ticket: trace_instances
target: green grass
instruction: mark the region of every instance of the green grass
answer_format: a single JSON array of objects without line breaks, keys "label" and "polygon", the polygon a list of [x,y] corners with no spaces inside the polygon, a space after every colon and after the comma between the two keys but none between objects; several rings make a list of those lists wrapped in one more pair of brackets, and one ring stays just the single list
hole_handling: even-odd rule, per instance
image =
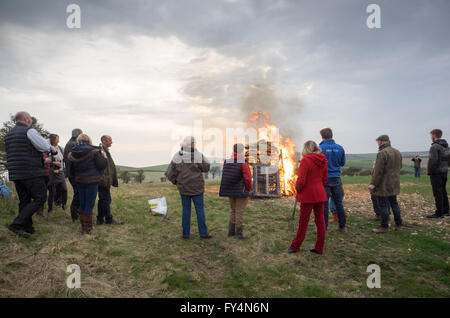
[{"label": "green grass", "polygon": [[[205,203],[208,227],[214,239],[199,240],[195,215],[192,211],[191,240],[181,240],[181,203],[175,187],[168,183],[127,184],[112,190],[112,211],[116,218],[126,223],[119,226],[96,226],[92,235],[82,236],[79,232],[80,223],[72,223],[69,216],[61,210],[44,219],[34,219],[39,232],[29,239],[18,238],[5,228],[15,217],[16,203],[15,197],[0,201],[0,252],[2,256],[0,263],[0,297],[450,297],[450,246],[448,220],[433,221],[422,218],[432,210],[430,196],[431,188],[426,177],[419,180],[402,175],[402,193],[399,198],[406,225],[405,231],[378,235],[370,232],[377,224],[367,220],[372,214],[367,188],[369,177],[343,177],[346,194],[345,205],[350,213],[347,233],[339,233],[335,224],[331,224],[327,236],[324,256],[313,255],[308,251],[315,241],[313,216],[311,220],[306,239],[299,253],[289,255],[282,253],[289,245],[295,233],[289,230],[288,221],[292,211],[293,199],[251,200],[245,213],[245,232],[249,237],[246,241],[227,237],[228,215],[229,211],[228,200],[217,195],[219,181],[206,182]],[[82,289],[69,291],[65,285],[68,264],[79,264],[82,272]],[[151,216],[146,200],[165,196],[168,203],[168,217]],[[366,287],[367,266],[373,263],[381,266],[381,289],[370,289]]]}]

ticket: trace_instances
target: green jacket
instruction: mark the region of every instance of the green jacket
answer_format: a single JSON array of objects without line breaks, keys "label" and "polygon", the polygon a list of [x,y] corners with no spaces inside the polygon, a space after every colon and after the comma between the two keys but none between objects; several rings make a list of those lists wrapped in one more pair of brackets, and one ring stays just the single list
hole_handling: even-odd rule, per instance
[{"label": "green jacket", "polygon": [[388,143],[380,147],[377,156],[374,170],[371,182],[376,188],[372,191],[372,195],[384,197],[400,195],[400,173],[402,166],[402,154]]},{"label": "green jacket", "polygon": [[204,180],[203,173],[208,172],[210,168],[210,164],[206,158],[199,152],[195,149],[193,152],[189,147],[188,149],[182,150],[175,154],[165,174],[169,181],[176,185],[181,195],[193,196],[202,194],[204,191]]},{"label": "green jacket", "polygon": [[107,165],[104,171],[104,175],[103,180],[99,185],[99,186],[104,188],[108,188],[112,186],[114,187],[118,187],[118,180],[116,167],[108,148],[103,145],[102,144],[103,152],[104,150],[107,156]]}]

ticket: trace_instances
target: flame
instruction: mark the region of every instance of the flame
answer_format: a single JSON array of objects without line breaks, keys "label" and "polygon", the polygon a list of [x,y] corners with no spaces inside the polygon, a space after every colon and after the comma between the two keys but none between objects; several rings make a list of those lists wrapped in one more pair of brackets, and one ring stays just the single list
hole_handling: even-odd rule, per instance
[{"label": "flame", "polygon": [[[296,159],[295,144],[289,137],[283,137],[280,133],[278,142],[279,154],[279,161],[274,164],[278,165],[280,181],[280,194],[288,196],[295,194],[295,183],[297,178],[296,171]],[[270,123],[271,118],[270,113],[254,110],[249,115],[249,120],[256,123],[256,125],[266,129],[262,131],[259,131],[258,140],[264,140],[268,142],[273,142],[273,138],[271,134],[271,128],[277,128]]]}]

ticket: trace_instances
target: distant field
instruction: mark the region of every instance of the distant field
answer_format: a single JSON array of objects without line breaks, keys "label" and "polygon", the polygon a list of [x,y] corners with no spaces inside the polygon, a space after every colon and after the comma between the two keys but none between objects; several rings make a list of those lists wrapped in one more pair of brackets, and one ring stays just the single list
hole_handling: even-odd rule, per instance
[{"label": "distant field", "polygon": [[117,166],[117,167],[119,174],[124,171],[127,171],[131,173],[135,173],[139,170],[144,170],[144,173],[145,177],[144,182],[160,182],[162,177],[164,177],[164,174],[167,169],[168,165],[169,164],[165,164],[163,165],[151,166],[139,168],[124,166]]}]

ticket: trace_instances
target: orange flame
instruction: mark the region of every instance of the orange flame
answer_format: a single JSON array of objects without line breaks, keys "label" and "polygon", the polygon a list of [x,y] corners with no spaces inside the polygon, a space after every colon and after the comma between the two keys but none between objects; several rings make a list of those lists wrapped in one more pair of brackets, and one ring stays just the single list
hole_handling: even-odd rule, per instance
[{"label": "orange flame", "polygon": [[[279,152],[279,160],[278,164],[280,181],[280,195],[295,195],[295,183],[297,178],[296,171],[296,161],[295,143],[289,138],[285,138],[280,133],[278,142]],[[253,122],[258,121],[257,125],[262,125],[262,128],[266,128],[265,132],[259,131],[258,140],[264,140],[268,142],[273,142],[270,128],[275,128],[277,127],[269,123],[271,118],[270,113],[254,110],[249,115],[249,120]]]}]

